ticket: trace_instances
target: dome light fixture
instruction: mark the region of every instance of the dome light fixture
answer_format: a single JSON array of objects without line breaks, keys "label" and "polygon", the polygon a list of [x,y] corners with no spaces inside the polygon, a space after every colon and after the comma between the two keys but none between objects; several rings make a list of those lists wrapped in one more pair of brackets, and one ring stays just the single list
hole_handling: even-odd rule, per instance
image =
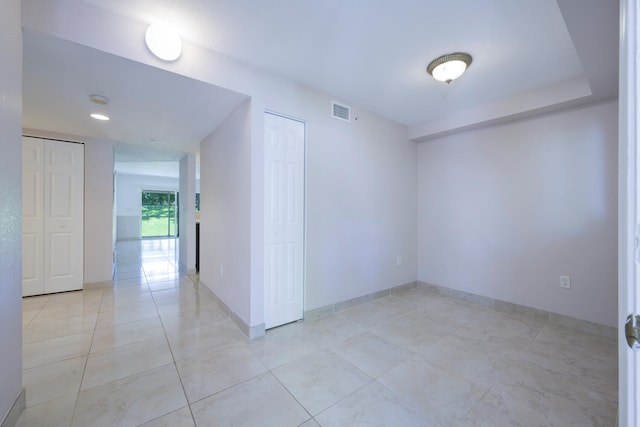
[{"label": "dome light fixture", "polygon": [[145,34],[145,42],[150,51],[157,57],[165,61],[170,62],[177,60],[180,56],[182,51],[182,41],[176,30],[170,26],[160,23],[156,23],[149,26]]},{"label": "dome light fixture", "polygon": [[456,52],[454,53],[446,54],[439,57],[430,62],[427,68],[427,72],[435,79],[439,81],[449,83],[461,76],[472,62],[472,57],[468,53],[460,52]]}]

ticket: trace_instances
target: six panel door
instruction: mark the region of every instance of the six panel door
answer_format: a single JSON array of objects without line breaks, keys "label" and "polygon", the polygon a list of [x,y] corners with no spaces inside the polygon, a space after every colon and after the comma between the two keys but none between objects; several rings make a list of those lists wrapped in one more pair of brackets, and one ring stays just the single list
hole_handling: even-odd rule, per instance
[{"label": "six panel door", "polygon": [[304,149],[305,127],[304,123],[272,114],[266,113],[265,118],[265,306],[265,328],[270,328],[298,320],[303,317],[304,241]]}]

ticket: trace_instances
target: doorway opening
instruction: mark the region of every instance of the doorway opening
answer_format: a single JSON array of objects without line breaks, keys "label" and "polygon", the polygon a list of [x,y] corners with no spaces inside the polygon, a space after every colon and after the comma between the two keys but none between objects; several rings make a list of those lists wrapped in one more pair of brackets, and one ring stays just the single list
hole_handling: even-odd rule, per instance
[{"label": "doorway opening", "polygon": [[141,219],[141,238],[178,237],[178,220],[177,199],[177,193],[174,191],[165,191],[143,190],[141,196],[142,200]]}]

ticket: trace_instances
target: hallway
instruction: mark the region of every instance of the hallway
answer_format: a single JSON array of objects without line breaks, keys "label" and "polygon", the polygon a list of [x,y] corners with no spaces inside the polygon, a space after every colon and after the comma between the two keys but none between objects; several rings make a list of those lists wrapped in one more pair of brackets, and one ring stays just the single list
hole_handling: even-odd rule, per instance
[{"label": "hallway", "polygon": [[526,316],[508,315],[487,307],[439,295],[419,287],[356,306],[321,319],[296,323],[269,331],[266,336],[249,341],[214,302],[209,292],[176,270],[176,240],[162,239],[118,243],[115,280],[83,291],[25,298],[23,373],[27,407],[20,420],[20,427],[53,426],[188,426],[233,425],[256,426],[348,426],[352,425],[425,426],[503,426],[507,425],[580,426],[615,426],[617,404],[617,353],[615,340]]}]

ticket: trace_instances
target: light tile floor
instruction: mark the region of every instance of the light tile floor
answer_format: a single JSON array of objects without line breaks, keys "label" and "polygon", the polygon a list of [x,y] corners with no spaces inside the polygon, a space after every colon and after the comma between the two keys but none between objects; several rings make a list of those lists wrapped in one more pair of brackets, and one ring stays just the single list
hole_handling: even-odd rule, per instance
[{"label": "light tile floor", "polygon": [[322,319],[296,323],[269,331],[264,337],[249,341],[215,304],[207,291],[176,271],[176,240],[167,239],[117,244],[117,270],[114,281],[79,292],[24,298],[24,381],[27,405],[18,426],[298,426],[615,426],[617,403],[617,354],[615,340],[524,317],[511,317],[486,307],[449,298],[417,288],[357,306]]}]

